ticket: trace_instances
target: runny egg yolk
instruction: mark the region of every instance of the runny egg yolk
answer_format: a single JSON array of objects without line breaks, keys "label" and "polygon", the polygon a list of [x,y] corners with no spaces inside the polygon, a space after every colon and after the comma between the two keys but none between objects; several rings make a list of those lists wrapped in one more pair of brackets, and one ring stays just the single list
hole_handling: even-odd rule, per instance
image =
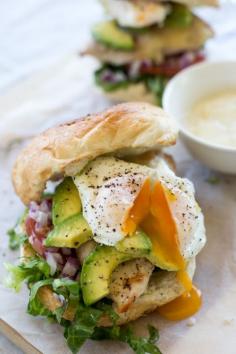
[{"label": "runny egg yolk", "polygon": [[193,315],[198,311],[201,306],[202,302],[202,298],[200,290],[199,290],[194,286],[192,286],[190,290],[185,292],[185,293],[174,300],[162,306],[158,307],[158,313],[163,317],[169,320],[173,321],[177,321],[185,319]]},{"label": "runny egg yolk", "polygon": [[150,180],[147,178],[140,192],[136,199],[134,204],[130,210],[128,216],[123,225],[123,232],[129,235],[133,234],[138,226],[140,225],[141,229],[148,235],[151,240],[154,254],[159,258],[161,263],[175,270],[185,269],[185,262],[181,254],[179,244],[177,227],[169,206],[168,197],[169,197],[163,186],[160,182],[156,182],[151,191]]},{"label": "runny egg yolk", "polygon": [[192,288],[192,281],[188,274],[185,270],[181,270],[177,272],[177,278],[184,287],[186,292],[190,291]]},{"label": "runny egg yolk", "polygon": [[124,233],[128,235],[132,235],[136,230],[138,225],[142,222],[149,212],[150,205],[151,187],[150,179],[148,178],[147,178],[144,183],[140,192],[135,200],[134,204],[130,210],[129,211],[128,216],[122,226],[122,229]]},{"label": "runny egg yolk", "polygon": [[169,206],[169,202],[176,200],[176,196],[169,191],[165,189],[159,181],[155,183],[154,187],[151,189],[150,179],[146,179],[140,192],[129,212],[128,216],[122,226],[124,234],[131,235],[135,232],[138,226],[148,235],[152,243],[153,251],[156,255],[162,264],[170,266],[177,271],[177,279],[181,282],[185,289],[184,294],[172,301],[158,308],[158,312],[167,319],[172,321],[184,319],[196,313],[199,309],[202,302],[201,293],[192,283],[191,279],[185,270],[186,266],[185,260],[181,254],[179,244],[177,227]]}]

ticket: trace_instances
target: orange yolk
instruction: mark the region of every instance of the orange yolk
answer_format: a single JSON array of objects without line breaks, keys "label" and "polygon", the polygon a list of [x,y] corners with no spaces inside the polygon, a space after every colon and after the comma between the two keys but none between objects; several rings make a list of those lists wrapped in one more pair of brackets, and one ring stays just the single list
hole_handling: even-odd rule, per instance
[{"label": "orange yolk", "polygon": [[181,282],[184,287],[186,292],[190,291],[192,288],[192,281],[188,274],[185,270],[181,270],[177,272],[177,279]]},{"label": "orange yolk", "polygon": [[123,224],[122,229],[125,234],[131,235],[135,232],[137,227],[141,222],[147,215],[149,211],[151,189],[150,180],[149,178],[145,180],[145,181],[140,192],[135,200],[134,204],[129,211],[128,217],[127,218]]},{"label": "orange yolk", "polygon": [[190,290],[186,292],[182,295],[174,300],[164,305],[159,307],[157,311],[163,317],[169,320],[173,321],[177,321],[182,320],[189,317],[193,315],[198,311],[201,306],[202,302],[201,292],[194,286],[192,286],[191,290]]},{"label": "orange yolk", "polygon": [[172,301],[158,308],[158,312],[167,319],[172,321],[184,319],[196,313],[199,309],[202,302],[201,293],[192,283],[192,281],[185,270],[186,266],[185,261],[180,251],[177,227],[170,208],[169,201],[176,201],[176,196],[164,188],[160,182],[156,182],[152,190],[149,177],[144,183],[141,190],[129,212],[128,216],[122,226],[123,232],[127,235],[132,235],[136,230],[138,226],[148,235],[152,243],[152,249],[154,253],[160,261],[163,266],[169,266],[173,270],[178,270],[177,277],[186,290],[184,294]]},{"label": "orange yolk", "polygon": [[159,259],[161,264],[171,267],[172,270],[179,270],[185,268],[185,262],[181,254],[179,246],[178,235],[176,224],[170,209],[168,199],[170,198],[169,193],[164,188],[160,182],[156,182],[152,191],[151,192],[150,179],[146,179],[140,192],[136,199],[134,204],[130,210],[127,218],[122,226],[123,232],[131,236],[136,230],[139,224],[144,232],[148,235],[152,242],[153,251]]},{"label": "orange yolk", "polygon": [[141,227],[147,234],[150,238],[152,242],[154,253],[164,260],[164,262],[172,264],[176,269],[185,269],[185,262],[181,254],[179,244],[177,227],[171,211],[169,205],[166,193],[164,188],[160,182],[156,182],[153,190],[151,195],[150,210],[149,214],[142,224]]}]

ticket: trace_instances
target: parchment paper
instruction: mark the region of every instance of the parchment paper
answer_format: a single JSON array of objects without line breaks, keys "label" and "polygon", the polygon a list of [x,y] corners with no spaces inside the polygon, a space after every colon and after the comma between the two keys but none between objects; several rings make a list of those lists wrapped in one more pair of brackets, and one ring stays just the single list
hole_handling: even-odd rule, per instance
[{"label": "parchment paper", "polygon": [[[136,325],[139,333],[145,334],[144,324],[149,323],[155,324],[160,330],[160,339],[159,346],[165,354],[223,354],[236,354],[236,217],[236,178],[217,174],[208,170],[190,157],[180,143],[177,147],[169,149],[177,161],[178,173],[189,178],[194,182],[197,193],[197,198],[203,210],[206,222],[208,241],[206,246],[197,259],[197,269],[194,281],[203,292],[203,305],[200,312],[193,319],[175,323],[168,322],[162,319],[155,313],[137,321]],[[21,139],[26,138],[47,127],[67,118],[77,117],[90,112],[97,111],[106,107],[109,103],[93,86],[91,76],[95,63],[89,59],[80,59],[73,56],[64,59],[44,72],[17,86],[6,95],[0,98],[1,121],[0,126],[0,194],[1,207],[0,220],[0,230],[1,234],[0,255],[2,261],[15,260],[18,256],[18,252],[10,252],[7,247],[6,230],[13,225],[23,207],[13,192],[10,179],[10,173],[12,162],[22,144]],[[59,327],[48,323],[44,320],[26,315],[27,290],[25,289],[18,295],[0,285],[0,317],[15,329],[40,352],[47,354],[65,354],[69,352],[64,342],[63,336]],[[215,42],[211,42],[208,47],[209,53],[214,59],[236,55],[236,51],[231,51],[235,42],[232,38],[232,33],[235,37],[235,13],[230,22],[230,12],[225,26],[221,26],[222,34]],[[81,350],[81,354],[106,353],[127,354],[132,352],[123,344],[112,342],[94,342],[88,341]],[[208,184],[207,179],[213,175],[219,178],[218,184]],[[5,272],[1,261],[0,268],[3,279]],[[230,33],[227,38],[225,32],[225,27]],[[220,27],[217,21],[216,30]]]}]

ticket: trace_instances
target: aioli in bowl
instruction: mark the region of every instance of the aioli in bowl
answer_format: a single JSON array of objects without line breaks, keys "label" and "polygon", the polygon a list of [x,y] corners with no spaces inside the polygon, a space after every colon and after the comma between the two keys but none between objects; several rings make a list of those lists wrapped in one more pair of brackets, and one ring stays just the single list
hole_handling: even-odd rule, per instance
[{"label": "aioli in bowl", "polygon": [[202,139],[208,143],[228,148],[236,148],[236,88],[234,89],[228,89],[209,95],[196,102],[190,109],[184,120],[185,128],[195,136]]}]

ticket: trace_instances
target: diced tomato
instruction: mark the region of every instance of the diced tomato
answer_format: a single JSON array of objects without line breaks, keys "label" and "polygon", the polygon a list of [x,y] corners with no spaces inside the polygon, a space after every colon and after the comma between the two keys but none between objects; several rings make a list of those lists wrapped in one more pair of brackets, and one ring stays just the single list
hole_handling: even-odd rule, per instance
[{"label": "diced tomato", "polygon": [[27,217],[27,218],[25,222],[25,227],[27,235],[30,236],[34,233],[36,221],[30,217]]},{"label": "diced tomato", "polygon": [[168,77],[172,77],[180,71],[189,66],[195,64],[204,60],[205,58],[203,54],[203,53],[198,52],[200,53],[185,53],[181,55],[174,57],[168,57],[165,61],[164,63],[157,65],[158,64],[147,65],[140,68],[140,71],[142,74],[161,75]]}]

